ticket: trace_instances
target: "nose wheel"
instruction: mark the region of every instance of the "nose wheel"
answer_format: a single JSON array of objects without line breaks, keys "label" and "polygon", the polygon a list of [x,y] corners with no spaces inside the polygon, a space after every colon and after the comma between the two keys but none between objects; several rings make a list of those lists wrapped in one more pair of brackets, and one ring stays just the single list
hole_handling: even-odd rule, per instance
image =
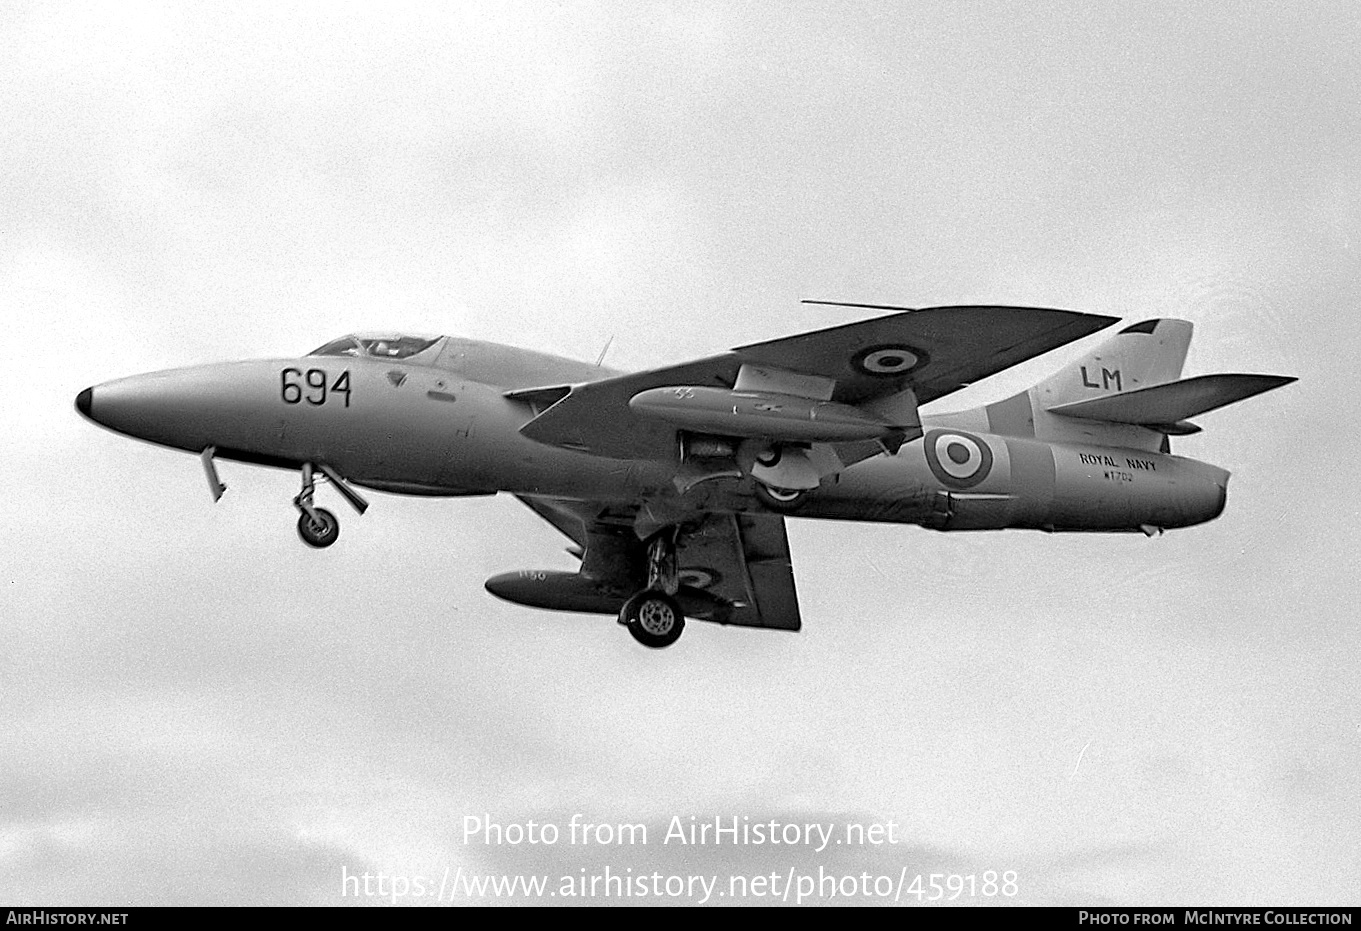
[{"label": "nose wheel", "polygon": [[[328,547],[335,543],[339,535],[339,521],[331,511],[313,504],[316,482],[315,468],[311,462],[303,464],[301,471],[302,485],[299,495],[294,498],[293,503],[300,513],[297,528],[300,537],[306,545],[319,549]],[[367,509],[368,503],[344,482],[330,467],[323,465],[318,467],[340,494],[361,514]]]},{"label": "nose wheel", "polygon": [[328,547],[334,543],[339,535],[339,521],[332,512],[324,508],[312,507],[309,512],[300,513],[297,527],[299,535],[305,544],[318,549]]}]

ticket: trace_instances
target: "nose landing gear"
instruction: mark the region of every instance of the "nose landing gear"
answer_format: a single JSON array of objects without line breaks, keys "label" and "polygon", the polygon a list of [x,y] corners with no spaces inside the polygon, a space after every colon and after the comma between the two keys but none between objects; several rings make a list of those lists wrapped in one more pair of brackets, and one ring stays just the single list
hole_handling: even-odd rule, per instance
[{"label": "nose landing gear", "polygon": [[339,521],[330,510],[323,508],[309,506],[299,517],[297,526],[299,535],[304,543],[315,548],[325,548],[333,544],[339,536]]},{"label": "nose landing gear", "polygon": [[339,537],[339,521],[331,511],[313,504],[315,488],[315,471],[317,467],[352,507],[361,515],[367,510],[368,502],[346,484],[329,466],[323,465],[315,467],[311,462],[303,463],[301,471],[302,487],[299,495],[293,499],[293,503],[300,513],[297,528],[300,537],[305,544],[318,549],[330,547]]}]

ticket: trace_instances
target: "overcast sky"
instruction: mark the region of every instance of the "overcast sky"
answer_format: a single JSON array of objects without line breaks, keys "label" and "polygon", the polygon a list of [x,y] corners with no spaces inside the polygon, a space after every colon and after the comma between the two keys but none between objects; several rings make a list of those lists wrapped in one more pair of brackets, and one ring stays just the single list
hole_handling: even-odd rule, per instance
[{"label": "overcast sky", "polygon": [[[615,871],[960,873],[1017,870],[1022,903],[1356,904],[1361,894],[1361,711],[1355,398],[1361,244],[1361,16],[1354,2],[1027,4],[68,4],[0,2],[0,317],[8,351],[0,368],[0,626],[0,901],[32,903],[342,903],[341,869],[402,874]],[[798,635],[694,625],[673,649],[645,651],[607,618],[534,612],[490,599],[482,580],[513,568],[571,568],[561,537],[511,498],[434,502],[378,495],[362,520],[341,506],[342,540],[320,553],[296,539],[293,474],[224,463],[225,498],[213,506],[195,458],[116,437],[79,419],[71,400],[86,385],[161,367],[304,352],[352,329],[412,329],[489,339],[593,360],[611,336],[610,364],[638,369],[856,318],[803,298],[895,304],[1014,303],[1195,322],[1187,374],[1243,370],[1300,376],[1298,384],[1201,419],[1206,431],[1175,448],[1233,470],[1227,512],[1215,523],[1162,536],[939,535],[917,528],[793,521],[789,529],[806,629]],[[819,855],[766,848],[677,848],[656,843],[670,816],[898,823],[900,845]],[[566,823],[572,816],[653,826],[647,849],[495,848],[462,842],[464,816]],[[1063,365],[1070,348],[940,402],[943,410],[997,399]]]}]

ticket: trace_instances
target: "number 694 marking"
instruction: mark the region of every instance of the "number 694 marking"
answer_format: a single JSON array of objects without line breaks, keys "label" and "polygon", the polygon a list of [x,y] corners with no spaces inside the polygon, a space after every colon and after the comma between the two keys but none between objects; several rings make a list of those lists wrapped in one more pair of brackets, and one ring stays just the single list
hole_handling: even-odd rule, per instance
[{"label": "number 694 marking", "polygon": [[311,368],[304,371],[290,367],[281,371],[281,398],[285,404],[298,404],[304,401],[313,406],[320,406],[326,403],[329,398],[343,394],[345,408],[350,407],[350,374],[348,370],[343,371],[331,383],[328,373],[323,369]]}]

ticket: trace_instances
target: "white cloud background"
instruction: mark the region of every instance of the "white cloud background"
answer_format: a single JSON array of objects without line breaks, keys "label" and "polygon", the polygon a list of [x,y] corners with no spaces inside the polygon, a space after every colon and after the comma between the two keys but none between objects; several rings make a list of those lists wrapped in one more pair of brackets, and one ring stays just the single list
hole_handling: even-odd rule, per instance
[{"label": "white cloud background", "polygon": [[[0,369],[4,648],[0,668],[0,899],[27,903],[340,902],[340,868],[416,872],[646,866],[671,871],[1017,869],[1024,902],[1355,904],[1361,889],[1361,687],[1358,683],[1354,371],[1361,209],[1356,5],[1340,2],[1205,9],[1178,3],[1088,4],[11,4],[0,7],[0,309],[8,350]],[[1192,319],[1199,327],[1187,370],[1294,373],[1298,385],[1205,418],[1206,431],[1177,449],[1235,470],[1227,513],[1213,524],[1157,538],[931,534],[914,528],[794,522],[790,529],[807,629],[797,636],[696,626],[671,651],[646,652],[605,619],[529,612],[489,599],[481,580],[506,568],[570,566],[557,533],[511,500],[423,501],[381,496],[332,551],[306,552],[292,530],[293,475],[226,464],[227,497],[210,506],[194,460],[93,429],[70,406],[83,386],[162,366],[298,352],[360,326],[457,333],[592,359],[613,334],[612,364],[640,368],[853,318],[800,297],[924,305],[989,301]],[[662,825],[670,815],[897,820],[902,847],[808,858],[768,849],[618,852],[490,849],[461,843],[465,814],[563,822],[573,814]],[[996,398],[1059,364],[1042,359],[949,400],[951,408]]]}]

